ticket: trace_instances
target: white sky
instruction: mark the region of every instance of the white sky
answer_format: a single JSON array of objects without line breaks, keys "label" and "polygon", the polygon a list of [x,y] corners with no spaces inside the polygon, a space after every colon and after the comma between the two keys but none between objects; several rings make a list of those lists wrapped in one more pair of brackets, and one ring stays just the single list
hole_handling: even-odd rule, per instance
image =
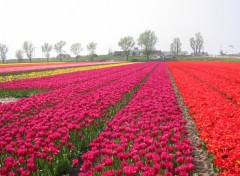
[{"label": "white sky", "polygon": [[[193,36],[197,32],[201,32],[205,41],[204,50],[212,54],[218,54],[221,48],[224,52],[233,53],[240,53],[240,0],[0,0],[0,43],[6,44],[9,47],[8,58],[15,58],[15,51],[21,48],[24,41],[27,40],[33,42],[36,47],[40,47],[45,41],[54,44],[60,40],[65,40],[67,44],[64,49],[69,53],[69,49],[72,43],[76,42],[80,42],[84,48],[82,54],[87,54],[86,45],[92,41],[98,43],[96,54],[107,54],[110,47],[113,50],[120,50],[117,44],[120,38],[126,36],[130,35],[137,39],[140,33],[147,29],[154,30],[159,39],[156,49],[169,50],[169,46],[174,37],[179,37],[182,43],[182,50],[187,50],[190,54],[189,38]],[[37,52],[36,57],[41,57],[41,52]],[[234,49],[230,49],[229,45],[234,45]],[[55,57],[56,53],[53,52],[50,54]]]}]

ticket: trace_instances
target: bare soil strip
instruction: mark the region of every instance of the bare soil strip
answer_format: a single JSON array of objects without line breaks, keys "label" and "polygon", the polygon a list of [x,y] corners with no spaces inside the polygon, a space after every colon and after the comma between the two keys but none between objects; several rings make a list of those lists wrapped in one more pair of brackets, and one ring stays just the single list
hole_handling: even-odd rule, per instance
[{"label": "bare soil strip", "polygon": [[15,102],[19,99],[15,98],[11,97],[12,98],[0,98],[0,103],[6,104],[11,102]]},{"label": "bare soil strip", "polygon": [[193,174],[193,176],[217,176],[218,174],[214,172],[212,160],[208,157],[208,153],[206,149],[204,149],[204,142],[200,139],[198,131],[196,129],[195,123],[192,119],[190,115],[188,113],[188,108],[184,105],[183,100],[179,91],[170,72],[168,71],[173,87],[174,91],[177,97],[179,106],[180,106],[183,114],[183,120],[184,118],[187,122],[186,126],[185,126],[188,131],[189,132],[188,137],[191,141],[191,142],[194,147],[193,154],[195,166],[195,171]]}]

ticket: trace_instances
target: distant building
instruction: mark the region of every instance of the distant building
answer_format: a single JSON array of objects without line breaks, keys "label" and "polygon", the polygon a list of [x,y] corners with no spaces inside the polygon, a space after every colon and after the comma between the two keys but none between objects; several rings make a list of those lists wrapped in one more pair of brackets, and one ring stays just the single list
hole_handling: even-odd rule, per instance
[{"label": "distant building", "polygon": [[181,51],[177,54],[180,56],[183,56],[188,55],[188,51]]},{"label": "distant building", "polygon": [[[151,55],[155,58],[157,58],[167,56],[173,55],[171,51],[163,51],[159,50],[155,50],[151,52]],[[139,50],[138,47],[134,47],[134,48],[130,53],[131,56],[141,56],[145,55],[144,51],[143,50]],[[113,54],[115,56],[124,56],[124,51],[114,51]],[[178,54],[178,56],[183,56],[188,55],[188,51],[180,51]]]},{"label": "distant building", "polygon": [[206,52],[201,52],[200,51],[199,56],[207,56],[210,55]]},{"label": "distant building", "polygon": [[172,55],[172,52],[168,51],[161,51],[161,55],[162,57]]},{"label": "distant building", "polygon": [[144,55],[143,52],[143,50],[139,50],[138,47],[134,47],[134,49],[129,53],[133,56],[140,56]]},{"label": "distant building", "polygon": [[[196,56],[206,56],[210,55],[206,52],[200,52],[199,54],[198,52]],[[189,54],[193,56],[194,56],[194,53]]]},{"label": "distant building", "polygon": [[[163,51],[162,50],[161,55],[165,56],[174,55],[171,51]],[[178,51],[178,56],[183,56],[188,55],[188,51],[180,51],[179,53]]]},{"label": "distant building", "polygon": [[65,58],[71,58],[71,55],[67,54],[58,54],[56,58],[62,59]]},{"label": "distant building", "polygon": [[157,56],[161,56],[162,51],[160,50],[155,50],[151,52],[151,54]]},{"label": "distant building", "polygon": [[124,56],[124,51],[114,51],[113,54],[113,56]]}]

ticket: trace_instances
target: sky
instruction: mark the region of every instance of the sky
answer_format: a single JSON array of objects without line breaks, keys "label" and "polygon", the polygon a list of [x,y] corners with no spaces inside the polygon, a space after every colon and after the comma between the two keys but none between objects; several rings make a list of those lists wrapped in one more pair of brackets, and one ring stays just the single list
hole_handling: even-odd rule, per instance
[{"label": "sky", "polygon": [[[240,0],[120,0],[24,0],[0,0],[0,43],[8,45],[9,51],[6,58],[15,58],[15,51],[22,48],[23,42],[27,40],[32,42],[36,48],[36,53],[35,57],[42,57],[41,46],[44,42],[54,44],[61,40],[68,42],[64,48],[68,54],[70,51],[70,46],[74,43],[79,42],[84,49],[81,54],[84,55],[89,54],[85,46],[92,41],[98,44],[96,51],[97,54],[107,54],[109,50],[121,50],[118,45],[120,38],[127,36],[133,36],[136,42],[140,34],[146,30],[150,30],[154,31],[158,38],[156,49],[164,51],[169,51],[170,45],[175,37],[179,37],[182,44],[182,51],[192,52],[189,42],[189,38],[194,36],[196,32],[201,32],[204,40],[204,50],[210,54],[217,55],[221,49],[225,53],[240,53],[240,13],[239,9],[240,5]],[[50,56],[56,56],[56,52],[52,51]],[[233,44],[233,48],[228,46]]]}]

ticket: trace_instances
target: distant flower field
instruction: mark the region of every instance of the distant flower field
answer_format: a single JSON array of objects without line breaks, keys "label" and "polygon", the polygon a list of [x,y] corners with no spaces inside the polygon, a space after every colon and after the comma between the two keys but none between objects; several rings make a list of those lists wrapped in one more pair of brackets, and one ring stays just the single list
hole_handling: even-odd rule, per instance
[{"label": "distant flower field", "polygon": [[[0,72],[3,74],[0,73],[0,82],[4,82],[21,79],[34,78],[46,76],[55,75],[60,74],[73,72],[80,71],[91,70],[95,69],[104,68],[115,66],[119,66],[129,64],[131,63],[104,63],[106,64],[100,63],[99,65],[96,63],[95,63],[91,65],[77,64],[71,64],[51,65],[48,64],[48,65],[32,67],[30,68],[26,66],[27,67],[17,67],[18,69],[15,67],[9,67],[8,70],[14,70],[14,72],[14,73],[12,73],[4,72],[3,68],[0,68]],[[44,70],[48,68],[48,69],[51,68],[51,70]],[[28,71],[29,68],[32,71]],[[20,72],[15,72],[17,70]],[[23,71],[27,71],[29,72],[25,72]]]},{"label": "distant flower field", "polygon": [[[213,154],[215,164],[220,170],[220,175],[240,175],[240,120],[240,91],[239,87],[240,81],[240,69],[239,64],[233,63],[211,62],[146,62],[144,63],[120,63],[69,68],[60,68],[38,71],[26,71],[28,66],[23,64],[11,68],[21,68],[26,67],[25,71],[14,73],[3,73],[0,85],[0,93],[10,92],[9,96],[24,91],[28,92],[37,91],[34,95],[22,98],[15,102],[0,105],[0,175],[17,175],[30,176],[51,175],[56,176],[74,173],[80,176],[103,175],[107,176],[124,175],[128,176],[137,175],[147,176],[152,175],[166,176],[177,175],[195,175],[197,167],[193,153],[195,147],[189,137],[189,132],[185,126],[187,121],[182,118],[184,115],[178,103],[178,98],[175,94],[169,74],[171,74],[194,122],[202,140],[206,145],[208,151]],[[45,63],[39,67],[66,65],[64,62],[53,65]],[[0,66],[0,70],[4,67]]]},{"label": "distant flower field", "polygon": [[106,64],[111,64],[115,62],[80,62],[82,63],[76,62],[75,63],[69,62],[50,62],[48,63],[25,63],[7,64],[0,64],[0,73],[18,72],[26,71],[39,70],[53,69],[60,68],[72,67],[83,66],[99,65]]},{"label": "distant flower field", "polygon": [[49,65],[63,64],[67,62],[40,62],[42,63],[38,62],[40,63],[12,63],[4,64],[0,64],[0,68],[16,67],[25,67],[34,66]]}]

